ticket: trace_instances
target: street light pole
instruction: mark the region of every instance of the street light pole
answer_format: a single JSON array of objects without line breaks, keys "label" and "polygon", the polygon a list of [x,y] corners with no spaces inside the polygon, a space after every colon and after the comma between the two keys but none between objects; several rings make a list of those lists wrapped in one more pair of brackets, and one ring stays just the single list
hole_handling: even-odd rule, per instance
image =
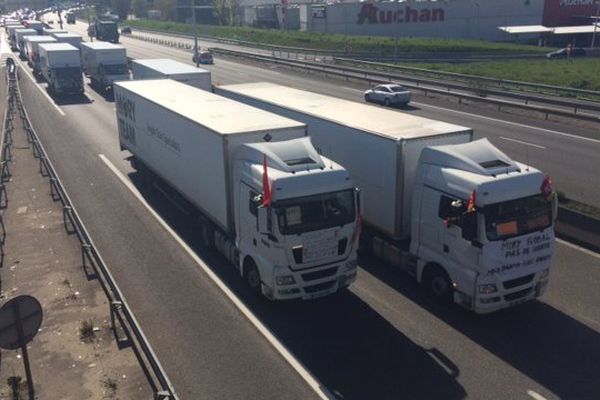
[{"label": "street light pole", "polygon": [[195,9],[195,0],[191,0],[191,4],[193,28],[194,34],[194,51],[195,63],[197,68],[199,67],[199,63],[198,44],[197,25]]}]

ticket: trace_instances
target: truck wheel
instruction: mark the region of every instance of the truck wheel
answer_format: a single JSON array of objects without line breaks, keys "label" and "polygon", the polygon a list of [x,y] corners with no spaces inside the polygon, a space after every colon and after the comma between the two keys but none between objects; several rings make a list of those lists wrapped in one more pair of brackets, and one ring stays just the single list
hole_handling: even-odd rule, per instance
[{"label": "truck wheel", "polygon": [[427,272],[427,276],[424,280],[424,283],[434,297],[444,302],[450,302],[452,295],[453,290],[452,287],[452,283],[447,273],[440,267],[436,266],[430,268]]},{"label": "truck wheel", "polygon": [[255,264],[251,259],[247,264],[248,264],[245,269],[244,278],[246,282],[254,293],[261,294],[261,282],[260,275],[258,269]]}]

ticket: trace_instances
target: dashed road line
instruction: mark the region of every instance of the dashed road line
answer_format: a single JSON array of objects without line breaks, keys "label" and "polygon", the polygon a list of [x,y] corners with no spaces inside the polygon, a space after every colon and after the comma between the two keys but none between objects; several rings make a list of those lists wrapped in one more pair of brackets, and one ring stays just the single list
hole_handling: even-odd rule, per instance
[{"label": "dashed road line", "polygon": [[524,141],[516,139],[501,136],[498,138],[508,141],[510,141],[522,144],[529,146],[538,148],[542,149],[546,149],[546,147],[529,142]]}]

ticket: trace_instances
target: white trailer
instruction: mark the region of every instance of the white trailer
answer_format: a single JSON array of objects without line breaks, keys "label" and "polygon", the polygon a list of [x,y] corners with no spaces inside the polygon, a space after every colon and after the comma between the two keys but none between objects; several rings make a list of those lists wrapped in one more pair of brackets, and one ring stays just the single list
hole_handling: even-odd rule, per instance
[{"label": "white trailer", "polygon": [[[364,249],[409,272],[440,297],[447,297],[479,313],[489,312],[541,296],[547,284],[554,240],[553,221],[556,214],[551,196],[540,192],[548,190],[548,182],[541,172],[512,160],[484,139],[472,143],[472,129],[377,107],[268,83],[221,86],[218,93],[235,100],[306,123],[315,146],[324,154],[345,166],[362,192],[364,229],[360,244]],[[502,210],[523,209],[523,215],[511,216]],[[511,252],[514,248],[527,249],[525,253]]]},{"label": "white trailer", "polygon": [[80,47],[83,69],[86,75],[90,77],[92,86],[102,89],[112,86],[115,81],[129,80],[129,71],[127,61],[126,49],[121,45],[100,41],[90,42],[81,43]]},{"label": "white trailer", "polygon": [[27,36],[36,36],[37,34],[36,30],[25,28],[15,29],[15,35],[16,47],[22,59],[26,59],[26,52],[24,38]]},{"label": "white trailer", "polygon": [[50,92],[57,94],[81,94],[84,92],[83,77],[81,66],[80,51],[75,47],[66,43],[46,43],[39,45],[39,53],[41,73],[47,81]]},{"label": "white trailer", "polygon": [[58,42],[71,44],[73,46],[79,49],[83,40],[82,36],[78,34],[72,33],[55,33],[51,36],[54,37]]},{"label": "white trailer", "polygon": [[170,59],[137,59],[132,61],[132,74],[134,80],[168,78],[208,91],[212,90],[211,79],[211,75],[210,71],[202,69]]},{"label": "white trailer", "polygon": [[40,35],[36,36],[26,36],[24,40],[25,42],[27,58],[29,64],[33,69],[34,74],[38,74],[40,71],[39,60],[39,56],[38,52],[39,44],[46,43],[54,43],[57,41],[53,38],[48,36],[43,36]]},{"label": "white trailer", "polygon": [[24,27],[23,25],[19,24],[13,24],[15,25],[10,25],[7,27],[7,31],[9,42],[9,44],[11,48],[11,50],[17,50],[17,43],[16,39],[15,32],[18,29],[23,29]]},{"label": "white trailer", "polygon": [[272,299],[311,298],[327,295],[351,284],[356,279],[356,259],[358,203],[357,195],[347,171],[339,165],[319,155],[306,136],[304,124],[257,109],[169,79],[117,82],[114,86],[120,145],[133,154],[132,165],[148,183],[158,187],[172,199],[179,198],[178,204],[198,216],[199,229],[205,245],[213,246],[234,264],[251,288]]},{"label": "white trailer", "polygon": [[43,30],[43,34],[46,35],[54,37],[54,34],[63,33],[68,33],[68,31],[63,29],[49,28],[44,28]]},{"label": "white trailer", "polygon": [[43,35],[43,31],[44,27],[42,22],[41,21],[31,20],[25,20],[24,22],[23,20],[23,24],[26,28],[35,29],[38,35]]}]

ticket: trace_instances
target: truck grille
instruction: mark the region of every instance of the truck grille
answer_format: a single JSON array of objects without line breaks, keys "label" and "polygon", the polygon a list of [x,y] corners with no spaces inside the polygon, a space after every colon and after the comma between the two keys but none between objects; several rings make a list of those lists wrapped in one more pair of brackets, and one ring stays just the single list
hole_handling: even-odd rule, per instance
[{"label": "truck grille", "polygon": [[331,268],[318,271],[301,274],[303,280],[307,282],[327,277],[335,275],[337,271],[338,267],[335,267]]},{"label": "truck grille", "polygon": [[531,293],[532,289],[533,288],[526,288],[528,289],[521,290],[504,296],[505,301],[512,301],[526,296]]},{"label": "truck grille", "polygon": [[511,289],[529,283],[533,280],[534,276],[534,274],[530,274],[525,276],[503,282],[503,285],[505,289]]},{"label": "truck grille", "polygon": [[307,293],[313,293],[329,289],[333,287],[337,281],[333,280],[335,281],[331,281],[305,287],[304,290]]}]

